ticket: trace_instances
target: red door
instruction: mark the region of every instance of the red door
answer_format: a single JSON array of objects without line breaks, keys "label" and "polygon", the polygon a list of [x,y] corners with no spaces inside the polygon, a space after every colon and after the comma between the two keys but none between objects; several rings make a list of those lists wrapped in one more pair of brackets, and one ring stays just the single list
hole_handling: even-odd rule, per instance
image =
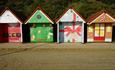
[{"label": "red door", "polygon": [[11,24],[7,24],[3,23],[5,24],[0,24],[0,42],[21,42],[21,35],[20,24],[13,24],[9,23]]},{"label": "red door", "polygon": [[0,24],[0,42],[8,42],[8,25],[6,24]]},{"label": "red door", "polygon": [[2,38],[4,38],[2,36],[3,32],[2,28],[3,30],[2,25],[1,23],[0,26],[0,42],[2,42]]},{"label": "red door", "polygon": [[21,42],[21,35],[20,24],[18,23],[12,24],[14,23],[10,24],[12,23],[8,24],[8,33],[9,37],[8,35],[8,41],[11,42]]},{"label": "red door", "polygon": [[102,24],[98,23],[100,24],[95,24],[94,35],[94,40],[97,41],[104,41],[105,39],[105,24]]}]

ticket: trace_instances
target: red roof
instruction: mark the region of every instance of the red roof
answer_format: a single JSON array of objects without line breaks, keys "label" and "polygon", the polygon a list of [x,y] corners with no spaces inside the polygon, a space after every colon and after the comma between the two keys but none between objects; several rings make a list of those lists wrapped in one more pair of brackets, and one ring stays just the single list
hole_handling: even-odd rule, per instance
[{"label": "red roof", "polygon": [[51,19],[39,5],[33,12],[30,16],[29,15],[25,22],[26,23],[37,10],[41,10],[49,19],[53,22]]},{"label": "red roof", "polygon": [[0,16],[7,10],[9,10],[20,22],[23,23],[21,19],[18,17],[17,16],[15,12],[13,11],[15,10],[11,10],[9,7],[5,7],[2,11],[1,13],[0,11]]},{"label": "red roof", "polygon": [[[101,10],[101,11],[91,15],[87,20],[87,23],[90,23],[91,22],[101,15],[101,14],[106,13],[110,15],[106,10]],[[111,16],[111,17],[115,18],[112,16]]]},{"label": "red roof", "polygon": [[59,21],[59,20],[69,9],[73,9],[85,22],[85,19],[77,12],[79,11],[76,11],[73,7],[69,7],[69,8],[65,10],[63,14],[57,19],[56,18],[55,22]]},{"label": "red roof", "polygon": [[115,15],[113,16],[114,18],[115,20]]}]

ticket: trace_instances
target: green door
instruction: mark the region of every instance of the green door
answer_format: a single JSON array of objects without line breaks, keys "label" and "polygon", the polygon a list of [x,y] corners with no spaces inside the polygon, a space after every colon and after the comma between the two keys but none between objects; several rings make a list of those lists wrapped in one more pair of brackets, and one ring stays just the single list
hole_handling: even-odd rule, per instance
[{"label": "green door", "polygon": [[30,28],[30,32],[31,40],[30,38],[31,42],[53,42],[53,29],[51,24],[36,24],[32,25],[32,27]]}]

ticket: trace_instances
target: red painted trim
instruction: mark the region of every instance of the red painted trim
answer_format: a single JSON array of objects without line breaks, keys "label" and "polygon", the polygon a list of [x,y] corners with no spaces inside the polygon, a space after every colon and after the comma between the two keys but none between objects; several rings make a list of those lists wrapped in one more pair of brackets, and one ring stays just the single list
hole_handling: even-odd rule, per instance
[{"label": "red painted trim", "polygon": [[94,37],[94,40],[101,40],[99,41],[104,40],[105,40],[105,37]]}]

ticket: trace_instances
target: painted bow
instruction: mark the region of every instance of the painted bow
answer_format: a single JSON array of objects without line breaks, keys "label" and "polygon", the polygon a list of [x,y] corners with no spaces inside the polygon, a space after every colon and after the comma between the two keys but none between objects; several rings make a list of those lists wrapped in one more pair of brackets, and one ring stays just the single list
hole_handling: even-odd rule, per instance
[{"label": "painted bow", "polygon": [[70,35],[72,33],[77,33],[79,37],[80,35],[81,37],[81,26],[79,26],[75,29],[70,28],[72,27],[67,26],[67,28],[66,26],[64,30],[60,30],[60,32],[67,32],[66,36]]}]

